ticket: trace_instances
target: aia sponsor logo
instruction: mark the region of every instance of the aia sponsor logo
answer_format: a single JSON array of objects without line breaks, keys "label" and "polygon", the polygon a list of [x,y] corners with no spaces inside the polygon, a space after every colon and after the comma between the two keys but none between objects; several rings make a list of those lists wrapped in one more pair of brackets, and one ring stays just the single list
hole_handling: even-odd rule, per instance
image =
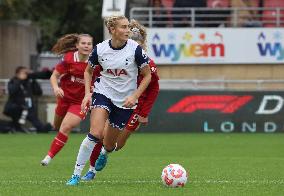
[{"label": "aia sponsor logo", "polygon": [[127,75],[127,73],[125,69],[107,69],[107,73],[112,74],[110,75],[116,76]]},{"label": "aia sponsor logo", "polygon": [[167,112],[170,113],[192,113],[199,110],[216,110],[222,113],[230,114],[235,112],[254,98],[250,95],[239,96],[233,95],[191,95],[193,96],[189,96],[185,97],[175,104],[168,108]]}]

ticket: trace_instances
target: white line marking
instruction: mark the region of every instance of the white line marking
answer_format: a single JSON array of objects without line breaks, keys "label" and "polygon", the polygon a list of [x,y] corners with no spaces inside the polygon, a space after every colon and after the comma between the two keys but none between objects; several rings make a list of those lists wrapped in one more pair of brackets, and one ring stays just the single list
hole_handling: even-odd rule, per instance
[{"label": "white line marking", "polygon": [[[190,181],[189,179],[188,183],[193,184],[280,184],[284,184],[284,179],[276,180],[255,180],[251,179],[253,180],[239,180],[241,181],[235,180],[196,180]],[[120,180],[94,180],[95,183],[99,183],[101,184],[105,183],[112,184],[157,184],[162,182],[159,180],[123,180],[123,178],[120,182]],[[67,181],[67,178],[66,181],[60,180],[51,180],[53,181],[45,180],[10,180],[0,181],[0,184],[17,184],[21,183],[32,184],[36,184],[57,183],[64,183],[64,185]],[[80,181],[80,183],[89,183],[89,181]]]}]

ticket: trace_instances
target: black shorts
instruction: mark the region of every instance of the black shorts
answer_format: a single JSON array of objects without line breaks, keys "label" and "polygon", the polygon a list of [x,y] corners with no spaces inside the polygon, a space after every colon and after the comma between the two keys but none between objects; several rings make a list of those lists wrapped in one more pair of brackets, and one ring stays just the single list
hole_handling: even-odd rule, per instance
[{"label": "black shorts", "polygon": [[133,112],[133,109],[126,109],[120,108],[113,104],[111,100],[105,96],[101,94],[97,93],[94,92],[92,96],[92,103],[91,108],[103,108],[109,112],[109,121],[111,126],[120,130],[123,130],[126,125],[127,122]]}]

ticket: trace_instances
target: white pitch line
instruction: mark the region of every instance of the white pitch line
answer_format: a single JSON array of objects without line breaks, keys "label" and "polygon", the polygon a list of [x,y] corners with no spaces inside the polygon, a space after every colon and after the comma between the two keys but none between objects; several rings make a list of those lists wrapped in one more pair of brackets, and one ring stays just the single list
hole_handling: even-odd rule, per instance
[{"label": "white pitch line", "polygon": [[[99,183],[104,183],[121,184],[145,184],[149,183],[150,184],[155,183],[159,183],[162,181],[150,181],[140,180],[130,181],[126,181],[120,180],[122,181],[116,180],[94,180],[94,182]],[[0,180],[0,184],[9,183],[9,184],[16,183],[29,183],[33,184],[50,183],[66,183],[67,181],[68,180],[62,181],[64,180],[55,180],[49,181],[39,180],[41,181],[35,180],[22,180],[24,181],[18,180],[2,180],[1,182]],[[80,183],[88,183],[91,181],[80,181]]]},{"label": "white pitch line", "polygon": [[[276,184],[283,185],[284,183],[284,179],[282,180],[239,180],[241,181],[233,180],[200,180],[188,181],[189,184]],[[95,183],[99,183],[118,184],[157,184],[162,182],[159,180],[132,180],[134,181],[126,180],[127,181],[121,180],[94,180]],[[24,181],[18,180],[7,180],[3,181],[4,180],[0,181],[0,185],[3,184],[15,184],[20,183],[37,184],[56,183],[64,183],[64,184],[68,181],[58,180],[54,180],[50,181],[46,180],[47,181],[41,180],[40,181],[34,180],[22,180]],[[89,183],[89,180],[88,182],[84,181],[79,182],[82,183]]]},{"label": "white pitch line", "polygon": [[284,184],[284,180],[243,180],[239,181],[229,180],[206,180],[204,181],[193,181],[196,182],[202,183],[206,182],[204,183],[215,184],[234,184],[232,183],[237,184]]}]

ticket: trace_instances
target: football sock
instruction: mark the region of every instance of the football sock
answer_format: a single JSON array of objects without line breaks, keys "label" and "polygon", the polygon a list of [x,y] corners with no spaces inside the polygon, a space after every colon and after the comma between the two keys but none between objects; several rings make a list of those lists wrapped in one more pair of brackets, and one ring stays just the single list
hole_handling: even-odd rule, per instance
[{"label": "football sock", "polygon": [[58,133],[54,139],[52,143],[48,152],[48,155],[52,158],[63,148],[68,139],[68,136],[63,134],[64,133],[59,132]]},{"label": "football sock", "polygon": [[49,155],[46,155],[44,159],[41,161],[41,165],[43,166],[47,166],[50,162],[52,159]]},{"label": "football sock", "polygon": [[115,143],[115,146],[112,150],[108,151],[109,150],[105,149],[104,145],[103,147],[102,145],[101,154],[108,154],[113,152],[116,151],[117,145],[117,143]]},{"label": "football sock", "polygon": [[90,168],[95,166],[95,163],[101,151],[102,146],[102,142],[100,142],[96,144],[94,148],[90,157]]},{"label": "football sock", "polygon": [[97,171],[96,172],[95,167],[91,166],[90,165],[89,171],[93,172],[94,173],[98,172]]},{"label": "football sock", "polygon": [[74,172],[73,174],[75,175],[79,175],[80,176],[88,159],[89,159],[93,149],[94,149],[95,145],[99,142],[99,139],[98,139],[89,133],[86,138],[85,138],[81,144],[80,148],[78,153],[76,162]]},{"label": "football sock", "polygon": [[101,154],[107,154],[109,152],[105,149],[104,145],[101,150]]}]

